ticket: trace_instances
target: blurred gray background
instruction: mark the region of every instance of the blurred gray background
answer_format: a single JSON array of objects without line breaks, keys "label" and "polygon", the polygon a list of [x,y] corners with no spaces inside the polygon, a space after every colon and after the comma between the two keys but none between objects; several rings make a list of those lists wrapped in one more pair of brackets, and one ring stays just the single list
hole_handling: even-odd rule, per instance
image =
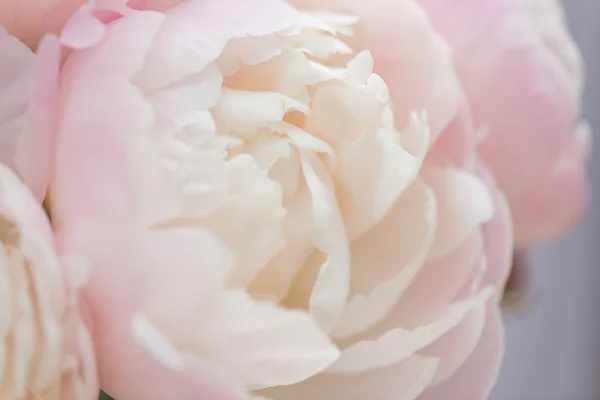
[{"label": "blurred gray background", "polygon": [[590,212],[582,223],[569,234],[537,251],[532,257],[533,271],[529,309],[521,314],[509,315],[507,319],[507,353],[499,381],[491,400],[600,400],[600,179],[600,0],[564,0],[570,23],[571,30],[582,51],[587,64],[587,79],[584,103],[584,117],[590,121],[594,131],[596,142],[589,165],[592,184],[592,206]]}]

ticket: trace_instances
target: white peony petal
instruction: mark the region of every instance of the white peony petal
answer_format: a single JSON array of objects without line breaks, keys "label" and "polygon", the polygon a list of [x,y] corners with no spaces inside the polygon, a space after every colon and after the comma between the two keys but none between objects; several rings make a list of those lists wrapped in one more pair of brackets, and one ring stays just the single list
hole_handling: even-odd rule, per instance
[{"label": "white peony petal", "polygon": [[288,294],[292,283],[297,274],[315,249],[313,242],[314,223],[312,216],[312,203],[311,196],[306,184],[302,183],[294,194],[284,202],[287,212],[283,225],[284,236],[286,241],[286,247],[266,265],[249,287],[249,291],[255,298],[268,299],[280,301]]},{"label": "white peony petal", "polygon": [[311,152],[301,152],[302,167],[308,187],[312,197],[313,217],[316,227],[314,241],[317,248],[326,255],[326,259],[321,266],[310,297],[310,311],[325,331],[330,332],[338,321],[345,305],[349,293],[350,277],[350,255],[346,233],[341,214],[336,201],[332,183],[324,166],[315,154]]},{"label": "white peony petal", "polygon": [[261,92],[277,92],[307,104],[311,101],[306,88],[321,82],[338,78],[337,74],[327,67],[307,57],[302,51],[287,48],[277,56],[264,63],[257,65],[245,66],[237,71],[235,75],[227,78],[227,87],[238,90]]},{"label": "white peony petal", "polygon": [[378,101],[375,95],[364,93],[356,88],[349,85],[343,85],[335,81],[316,84],[311,104],[311,112],[307,117],[303,129],[331,145],[336,150],[342,148],[364,134],[375,134],[381,125],[382,111],[385,106]]},{"label": "white peony petal", "polygon": [[285,211],[282,206],[282,194],[280,185],[269,178],[268,171],[259,169],[253,159],[247,155],[239,155],[228,161],[226,165],[228,187],[227,192],[227,201],[219,208],[209,215],[188,220],[182,219],[177,222],[186,225],[198,226],[212,231],[235,253],[237,261],[236,267],[232,274],[230,283],[235,286],[245,287],[250,284],[264,266],[283,249],[285,242],[283,237],[282,226],[285,215]]},{"label": "white peony petal", "polygon": [[303,113],[308,113],[309,109],[306,105],[291,98],[276,92],[255,92],[227,89],[223,89],[221,96],[217,105],[213,108],[215,117],[220,127],[220,131],[225,133],[234,131],[240,135],[247,133],[254,133],[257,128],[267,127],[272,123],[276,121],[282,121],[285,114],[291,111],[299,111]]},{"label": "white peony petal", "polygon": [[323,141],[313,136],[307,132],[291,124],[284,122],[278,125],[277,128],[290,139],[291,142],[301,151],[308,151],[318,153],[324,153],[332,157],[336,155],[330,145]]},{"label": "white peony petal", "polygon": [[139,343],[164,364],[174,369],[183,369],[193,366],[195,357],[189,351],[202,355],[202,358],[242,383],[249,391],[272,386],[293,384],[320,372],[329,366],[339,355],[338,351],[307,313],[299,311],[289,311],[270,303],[253,301],[247,294],[237,291],[226,291],[213,302],[209,313],[203,315],[204,328],[195,322],[188,325],[184,332],[179,333],[174,340],[186,343],[184,352],[157,326],[141,314],[134,316],[132,330]]},{"label": "white peony petal", "polygon": [[199,74],[196,74],[178,83],[165,89],[149,94],[148,98],[157,114],[165,120],[171,123],[177,123],[182,119],[187,117],[196,110],[204,110],[209,109],[217,103],[220,97],[223,78],[219,70],[214,66],[209,66]]},{"label": "white peony petal", "polygon": [[164,24],[154,39],[154,44],[143,68],[136,76],[135,83],[151,91],[165,87],[205,68],[220,56],[229,40],[240,37],[268,35],[297,26],[306,19],[305,15],[283,2],[276,0],[256,0],[251,3],[244,0],[221,0],[217,2],[186,1],[169,10]]},{"label": "white peony petal", "polygon": [[356,343],[343,350],[339,359],[329,368],[327,372],[344,373],[358,373],[393,365],[406,359],[421,349],[432,343],[461,322],[470,311],[486,302],[494,292],[493,288],[488,287],[475,297],[458,303],[449,308],[445,314],[432,324],[421,326],[413,330],[407,330],[400,328],[393,329],[384,334],[373,341],[364,340]]},{"label": "white peony petal", "polygon": [[181,140],[166,139],[145,142],[143,159],[145,164],[143,181],[139,182],[140,190],[144,195],[140,197],[144,211],[145,219],[149,225],[157,225],[177,216],[203,217],[213,212],[223,205],[227,195],[228,179],[225,161],[218,153],[210,151],[202,151]]},{"label": "white peony petal", "polygon": [[[382,221],[372,230],[351,244],[352,281],[351,288],[351,299],[345,309],[341,319],[332,334],[336,338],[343,338],[354,335],[381,321],[396,304],[398,300],[413,281],[416,274],[420,271],[435,234],[436,218],[435,196],[422,182],[416,181],[401,197]],[[373,259],[373,254],[378,254],[377,258]]]},{"label": "white peony petal", "polygon": [[436,237],[428,258],[430,261],[446,254],[464,242],[479,225],[490,220],[495,212],[493,199],[485,183],[474,175],[458,169],[429,167],[423,169],[421,176],[435,193],[439,211],[439,219]]},{"label": "white peony petal", "polygon": [[232,75],[239,72],[239,68],[243,65],[250,66],[264,63],[281,54],[284,48],[276,34],[260,36],[252,36],[240,38],[235,38],[229,41],[225,47],[217,62],[225,75]]},{"label": "white peony petal", "polygon": [[349,47],[342,41],[334,37],[328,36],[323,36],[321,33],[311,32],[304,33],[302,32],[297,35],[285,37],[281,39],[287,44],[299,49],[303,52],[314,57],[321,58],[325,58],[339,54],[352,54],[352,49]]},{"label": "white peony petal", "polygon": [[[420,160],[400,146],[397,132],[381,129],[376,134],[370,133],[365,133],[349,146],[339,152],[340,164],[339,179],[342,193],[340,200],[351,239],[359,237],[378,223],[393,205],[400,195],[413,180],[417,174],[420,166]],[[423,139],[427,137],[427,125],[420,124],[410,128],[421,132]]]},{"label": "white peony petal", "polygon": [[371,371],[359,375],[351,374],[322,374],[306,381],[290,387],[281,387],[265,390],[260,393],[275,399],[296,400],[318,399],[323,400],[364,400],[368,399],[379,400],[415,400],[430,384],[435,375],[438,362],[437,358],[431,358],[415,355],[402,362],[392,366]]},{"label": "white peony petal", "polygon": [[368,50],[364,50],[349,61],[347,66],[346,75],[348,82],[356,85],[360,85],[365,84],[370,77],[373,72],[374,64],[374,60],[372,54]]},{"label": "white peony petal", "polygon": [[[246,383],[247,387],[254,390],[272,386],[287,385],[302,381],[322,371],[338,358],[339,352],[326,333],[321,330],[309,314],[303,311],[287,310],[270,303],[254,301],[244,292],[229,292],[223,297],[221,302],[214,306],[214,320],[205,321],[213,325],[214,334],[220,338],[220,346],[214,348],[227,353],[225,358],[241,381]],[[217,359],[223,359],[223,354],[219,354]]]},{"label": "white peony petal", "polygon": [[[280,158],[272,167],[269,171],[269,176],[281,185],[283,192],[284,199],[291,197],[297,193],[301,184],[302,175],[299,151],[293,147],[290,151],[290,155],[286,158]],[[287,209],[288,205],[284,205]]]},{"label": "white peony petal", "polygon": [[248,151],[248,152],[256,162],[259,168],[269,170],[278,161],[282,158],[289,158],[291,155],[291,150],[289,142],[283,138],[274,136],[272,136],[256,142],[252,143]]}]

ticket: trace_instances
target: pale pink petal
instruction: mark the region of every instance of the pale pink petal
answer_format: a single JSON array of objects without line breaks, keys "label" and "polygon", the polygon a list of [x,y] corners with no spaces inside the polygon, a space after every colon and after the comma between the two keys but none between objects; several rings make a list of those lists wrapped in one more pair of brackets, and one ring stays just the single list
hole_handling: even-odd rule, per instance
[{"label": "pale pink petal", "polygon": [[[161,14],[141,13],[117,22],[99,45],[83,52],[70,54],[69,62],[62,70],[61,92],[62,110],[57,143],[52,195],[53,221],[60,230],[63,223],[76,224],[79,220],[83,225],[88,218],[102,220],[108,217],[115,220],[131,218],[136,206],[134,173],[130,159],[142,150],[142,136],[151,128],[152,114],[140,93],[129,81],[134,72],[140,68],[152,41],[163,20]],[[123,132],[133,133],[124,136]]]},{"label": "pale pink petal", "polygon": [[512,225],[508,207],[502,194],[495,189],[493,179],[484,165],[478,164],[477,168],[481,177],[486,181],[494,195],[495,206],[496,212],[493,219],[482,226],[482,232],[485,255],[483,267],[473,271],[472,277],[464,283],[463,288],[457,294],[458,298],[468,296],[473,290],[473,285],[492,285],[496,288],[496,292],[487,307],[483,306],[474,310],[455,328],[429,347],[423,350],[420,354],[429,355],[439,355],[441,359],[436,378],[437,383],[450,379],[454,379],[453,375],[471,355],[480,340],[485,340],[481,335],[485,321],[489,318],[495,318],[497,304],[502,292],[511,265],[513,252]]},{"label": "pale pink petal", "polygon": [[52,174],[54,160],[55,144],[56,115],[58,104],[58,78],[61,56],[61,49],[56,36],[46,36],[41,42],[38,49],[33,71],[34,89],[30,99],[23,130],[17,140],[16,152],[14,156],[14,161],[17,170],[36,198],[42,203],[46,195]]},{"label": "pale pink petal", "polygon": [[60,39],[63,45],[76,49],[88,48],[98,43],[103,37],[105,33],[105,26],[103,22],[98,19],[93,15],[94,5],[89,3],[80,8],[67,22],[61,32]]},{"label": "pale pink petal", "polygon": [[60,58],[60,47],[55,37],[50,36],[45,38],[38,51],[37,57],[22,43],[9,35],[0,27],[0,57],[3,61],[0,68],[0,161],[14,169],[25,182],[34,195],[41,203],[45,197],[51,174],[54,150],[54,136],[57,98],[56,87]]},{"label": "pale pink petal", "polygon": [[443,163],[450,163],[454,166],[472,170],[475,162],[475,155],[476,151],[475,146],[478,139],[478,132],[474,127],[468,104],[465,102],[461,107],[457,114],[448,126],[444,130],[433,146],[427,156],[431,159]]},{"label": "pale pink petal", "polygon": [[443,383],[428,390],[418,400],[446,400],[450,399],[473,400],[487,400],[496,379],[504,352],[504,336],[501,312],[496,302],[489,302],[486,311],[486,323],[477,346],[466,361],[454,375]]},{"label": "pale pink petal", "polygon": [[[155,309],[158,314],[167,308],[172,318],[176,318],[178,309],[171,306],[175,300],[189,300],[191,285],[208,300],[216,295],[227,271],[213,266],[226,267],[228,262],[222,260],[228,256],[224,249],[206,234],[158,232],[149,234],[133,233],[130,226],[124,225],[115,231],[115,226],[98,226],[88,225],[88,231],[77,236],[60,237],[61,248],[92,258],[91,278],[85,288],[85,292],[94,326],[94,340],[97,352],[102,387],[117,398],[163,399],[173,397],[184,399],[245,399],[243,393],[218,374],[211,372],[208,366],[194,365],[195,369],[179,370],[163,363],[135,341],[132,329],[132,315],[150,302],[162,301],[163,308]],[[159,289],[173,285],[180,287],[179,296],[159,297],[149,297],[151,293],[161,293]],[[197,271],[204,273],[204,280],[190,280],[190,274]],[[108,228],[113,234],[105,235]],[[193,259],[203,261],[190,263]]]},{"label": "pale pink petal", "polygon": [[541,181],[519,196],[512,199],[512,210],[515,221],[515,232],[516,240],[522,244],[533,244],[542,240],[547,240],[566,230],[576,221],[580,219],[588,205],[588,184],[585,171],[585,162],[591,147],[591,134],[588,126],[584,124],[576,128],[575,133],[552,169],[552,173],[545,181]]},{"label": "pale pink petal", "polygon": [[421,325],[430,323],[445,312],[457,298],[463,287],[467,286],[471,287],[476,277],[481,275],[481,267],[484,262],[481,246],[481,236],[479,232],[475,232],[458,247],[445,256],[434,261],[429,261],[421,270],[390,317],[389,327],[394,324],[409,328],[415,328]]},{"label": "pale pink petal", "polygon": [[486,306],[482,305],[472,310],[471,310],[459,324],[431,345],[419,351],[419,354],[430,357],[439,357],[440,361],[433,385],[438,384],[448,379],[452,379],[454,374],[469,358],[482,338],[483,331],[486,320]]}]

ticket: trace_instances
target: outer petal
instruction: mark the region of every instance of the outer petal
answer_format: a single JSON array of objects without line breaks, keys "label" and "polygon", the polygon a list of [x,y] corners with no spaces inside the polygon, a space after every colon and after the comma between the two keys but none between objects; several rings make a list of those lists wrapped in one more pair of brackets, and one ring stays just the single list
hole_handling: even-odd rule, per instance
[{"label": "outer petal", "polygon": [[589,127],[584,124],[579,126],[557,162],[553,167],[551,175],[544,181],[539,182],[521,195],[511,201],[513,215],[515,222],[515,233],[517,242],[526,245],[549,239],[566,230],[583,215],[588,205],[588,185],[585,169],[585,161],[591,147],[591,140]]},{"label": "outer petal", "polygon": [[404,362],[358,375],[350,374],[323,374],[293,386],[270,389],[264,391],[264,395],[274,399],[297,400],[315,399],[324,400],[363,400],[367,399],[388,400],[415,400],[427,388],[434,376],[437,366],[437,359],[418,356],[412,356]]},{"label": "outer petal", "polygon": [[61,110],[51,197],[54,223],[59,230],[67,223],[70,232],[78,222],[84,224],[91,219],[103,220],[107,218],[115,220],[128,220],[134,216],[137,200],[134,195],[136,172],[132,167],[131,159],[139,159],[139,152],[142,148],[142,136],[149,131],[152,121],[150,110],[138,90],[129,83],[131,77],[141,66],[152,41],[163,20],[161,14],[141,13],[117,22],[100,44],[91,49],[71,54],[68,62],[61,72]]},{"label": "outer petal", "polygon": [[496,293],[493,299],[489,300],[489,304],[473,310],[459,325],[436,342],[421,352],[423,355],[440,357],[440,364],[436,376],[436,383],[454,379],[454,374],[465,362],[469,363],[469,358],[480,342],[487,340],[482,335],[487,319],[496,317],[498,299],[499,299],[510,268],[513,246],[512,226],[507,204],[502,194],[495,190],[491,178],[483,166],[479,165],[480,176],[486,181],[495,195],[495,204],[496,212],[492,220],[482,226],[483,243],[485,251],[484,269],[475,270],[476,274],[471,274],[475,280],[471,279],[467,280],[458,294],[458,298],[469,295],[473,289],[473,285],[493,285],[496,289]]},{"label": "outer petal", "polygon": [[[149,236],[140,233],[132,234],[131,227],[126,225],[117,229],[113,226],[95,226],[90,224],[88,232],[81,232],[75,237],[63,236],[59,238],[62,250],[75,251],[90,258],[92,270],[85,292],[94,326],[94,341],[96,346],[102,387],[110,394],[117,398],[146,399],[178,398],[183,399],[206,399],[221,398],[229,400],[245,398],[240,390],[204,365],[196,364],[193,369],[178,369],[164,363],[134,340],[132,318],[134,312],[149,304],[146,299],[147,293],[156,293],[161,286],[183,288],[180,294],[160,298],[170,300],[163,306],[174,311],[170,301],[181,300],[188,292],[183,285],[191,285],[190,271],[199,270],[205,274],[205,278],[196,289],[199,294],[209,299],[217,293],[220,277],[210,269],[216,264],[223,267],[213,271],[227,271],[223,258],[228,255],[206,235],[188,235],[160,233]],[[188,260],[203,257],[204,262],[195,265],[193,270]],[[166,267],[166,259],[171,263],[170,274]],[[160,240],[161,246],[157,246],[155,240]],[[107,236],[107,227],[111,234]]]},{"label": "outer petal", "polygon": [[487,318],[485,305],[482,305],[469,312],[459,324],[434,343],[426,348],[420,351],[419,354],[430,357],[438,357],[440,361],[436,375],[432,385],[438,384],[449,379],[453,379],[454,375],[470,357],[478,344],[482,339],[483,330]]},{"label": "outer petal", "polygon": [[478,174],[486,183],[493,196],[494,204],[496,211],[493,219],[482,226],[482,232],[487,266],[484,273],[481,284],[488,285],[492,285],[498,289],[498,296],[504,286],[508,277],[512,263],[514,247],[513,223],[508,204],[504,195],[497,187],[492,175],[486,165],[480,162],[476,168]]},{"label": "outer petal", "polygon": [[501,312],[496,302],[488,302],[486,313],[486,323],[477,346],[471,355],[458,371],[447,381],[426,391],[418,400],[445,400],[450,399],[473,400],[483,400],[487,399],[496,380],[504,351],[504,336]]}]

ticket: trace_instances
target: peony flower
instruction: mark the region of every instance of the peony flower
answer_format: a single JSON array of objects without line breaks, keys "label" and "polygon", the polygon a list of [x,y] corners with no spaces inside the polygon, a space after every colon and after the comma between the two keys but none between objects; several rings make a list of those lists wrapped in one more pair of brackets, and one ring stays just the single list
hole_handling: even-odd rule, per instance
[{"label": "peony flower", "polygon": [[[91,265],[91,276],[84,289],[90,309],[103,389],[118,399],[305,399],[396,399],[485,398],[495,378],[502,352],[502,329],[498,311],[498,289],[505,278],[512,243],[510,222],[503,199],[483,166],[477,163],[473,146],[458,149],[473,163],[459,162],[443,143],[443,136],[472,137],[448,50],[429,26],[426,15],[414,1],[404,1],[392,8],[368,8],[348,13],[273,0],[223,0],[216,2],[189,0],[171,8],[141,3],[133,10],[116,1],[82,7],[66,25],[59,41],[70,50],[59,72],[55,154],[50,189],[50,207],[60,252],[83,254]],[[387,83],[372,70],[384,48],[364,49],[380,34],[373,24],[378,14],[396,22],[405,39],[383,63],[383,71],[404,71]]]},{"label": "peony flower", "polygon": [[590,136],[587,124],[578,122],[583,76],[583,65],[580,54],[567,29],[564,15],[559,0],[493,0],[475,1],[449,0],[420,0],[430,15],[437,31],[441,33],[452,47],[455,67],[469,101],[476,127],[484,133],[479,146],[480,154],[492,170],[500,187],[507,196],[515,224],[515,237],[518,246],[526,246],[550,239],[566,230],[582,215],[587,201],[584,164],[589,148]]},{"label": "peony flower", "polygon": [[54,250],[50,227],[42,209],[15,175],[3,165],[0,169],[0,239],[0,252],[2,259],[0,274],[2,304],[0,324],[1,350],[4,359],[0,392],[0,397],[8,399],[91,400],[97,398],[98,390],[92,343],[78,307],[77,294],[81,271],[75,264],[59,259]]}]

